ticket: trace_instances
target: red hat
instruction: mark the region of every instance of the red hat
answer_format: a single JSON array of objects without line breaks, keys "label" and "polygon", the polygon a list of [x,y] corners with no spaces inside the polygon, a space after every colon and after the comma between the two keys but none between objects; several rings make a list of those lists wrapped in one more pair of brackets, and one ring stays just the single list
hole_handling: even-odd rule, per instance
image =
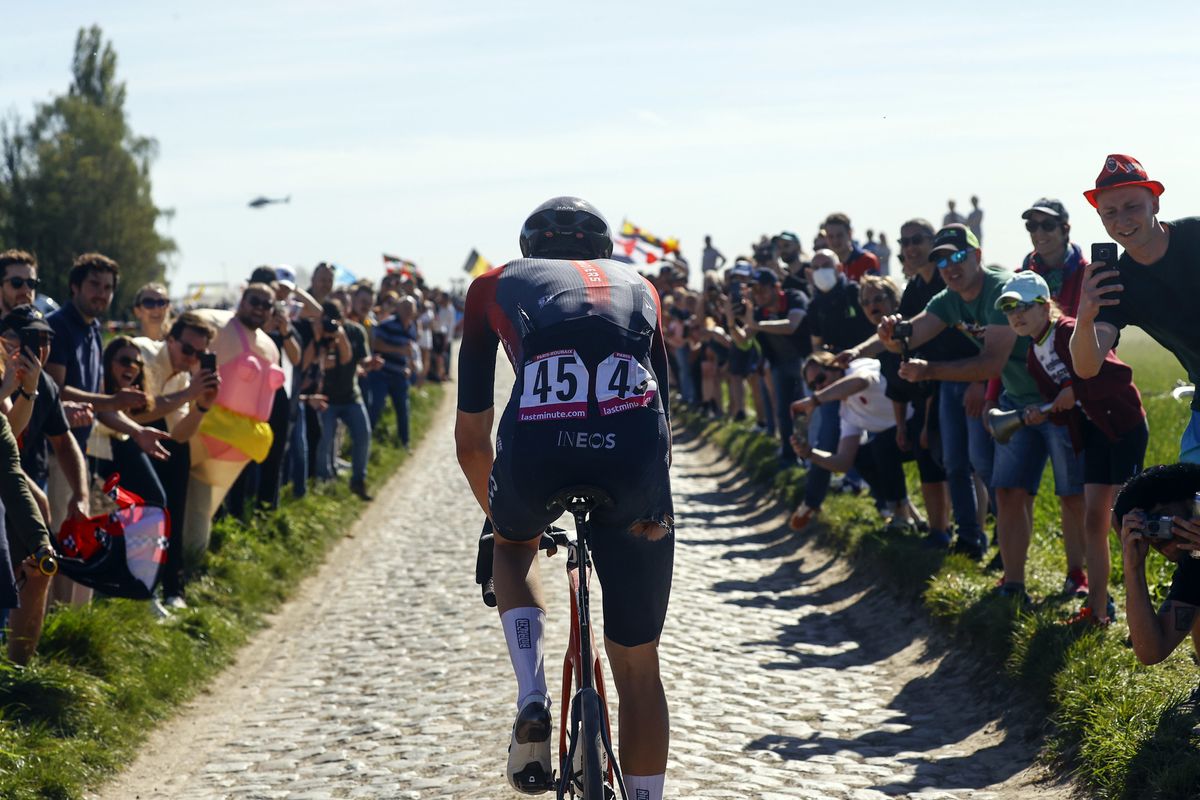
[{"label": "red hat", "polygon": [[1164,187],[1160,182],[1149,180],[1146,171],[1136,159],[1126,155],[1112,154],[1106,158],[1105,164],[1095,182],[1095,188],[1084,192],[1084,196],[1093,207],[1097,207],[1096,195],[1104,190],[1126,186],[1141,186],[1148,189],[1157,197],[1164,193]]}]

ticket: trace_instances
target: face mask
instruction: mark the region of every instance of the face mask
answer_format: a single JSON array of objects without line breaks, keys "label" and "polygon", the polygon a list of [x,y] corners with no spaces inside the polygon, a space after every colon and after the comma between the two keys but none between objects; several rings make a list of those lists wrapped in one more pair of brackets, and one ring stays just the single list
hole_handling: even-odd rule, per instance
[{"label": "face mask", "polygon": [[836,269],[829,267],[815,269],[812,274],[815,287],[823,293],[830,291],[837,284],[837,274]]}]

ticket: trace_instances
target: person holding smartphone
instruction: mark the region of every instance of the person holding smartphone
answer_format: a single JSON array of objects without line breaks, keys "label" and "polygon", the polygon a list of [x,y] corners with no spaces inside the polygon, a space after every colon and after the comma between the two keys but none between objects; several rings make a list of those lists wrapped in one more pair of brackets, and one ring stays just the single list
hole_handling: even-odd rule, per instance
[{"label": "person holding smartphone", "polygon": [[[1096,208],[1108,235],[1126,251],[1118,258],[1111,244],[1107,260],[1097,258],[1085,271],[1075,330],[1069,348],[1078,374],[1086,379],[1098,373],[1108,351],[1116,345],[1119,331],[1129,324],[1140,328],[1175,355],[1193,383],[1200,383],[1200,338],[1195,331],[1195,303],[1200,294],[1200,216],[1164,222],[1158,219],[1163,183],[1151,180],[1140,163],[1128,155],[1114,154],[1107,157],[1093,189],[1083,192],[1086,199]],[[1180,442],[1180,461],[1200,464],[1200,393],[1193,396],[1190,419]]]},{"label": "person holding smartphone", "polygon": [[[1188,463],[1152,467],[1126,483],[1117,497],[1112,514],[1119,521],[1126,594],[1126,612],[1133,652],[1140,662],[1148,665],[1163,662],[1190,633],[1196,653],[1200,656],[1200,560],[1195,557],[1200,551],[1200,465]],[[1176,566],[1165,601],[1156,612],[1151,599],[1145,571],[1145,560],[1151,546]],[[1170,533],[1167,537],[1160,536],[1164,529]]]}]

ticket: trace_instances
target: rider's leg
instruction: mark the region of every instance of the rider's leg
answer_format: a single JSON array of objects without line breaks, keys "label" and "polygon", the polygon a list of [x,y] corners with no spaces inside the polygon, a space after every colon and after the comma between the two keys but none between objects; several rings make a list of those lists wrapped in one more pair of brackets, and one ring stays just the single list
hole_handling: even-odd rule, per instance
[{"label": "rider's leg", "polygon": [[519,710],[529,697],[536,694],[548,700],[544,664],[544,629],[545,609],[537,560],[539,537],[524,541],[509,540],[496,533],[493,551],[493,577],[498,609],[518,684],[517,706]]},{"label": "rider's leg", "polygon": [[660,678],[657,640],[633,647],[619,645],[606,637],[605,645],[619,699],[620,764],[628,782],[630,776],[660,776],[665,773],[669,736],[669,715],[664,689]]}]

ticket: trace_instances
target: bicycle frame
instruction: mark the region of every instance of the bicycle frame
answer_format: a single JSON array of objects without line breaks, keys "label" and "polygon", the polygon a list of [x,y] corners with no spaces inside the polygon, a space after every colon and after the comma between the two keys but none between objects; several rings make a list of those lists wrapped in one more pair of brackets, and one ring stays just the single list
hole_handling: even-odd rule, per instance
[{"label": "bicycle frame", "polygon": [[[616,787],[624,800],[628,797],[612,746],[611,728],[601,663],[596,648],[591,624],[589,587],[591,563],[587,547],[588,522],[582,513],[574,513],[578,539],[567,544],[567,574],[571,608],[571,627],[569,644],[564,658],[559,747],[560,776],[557,786],[557,799],[564,800],[572,791],[572,767],[575,750],[582,744],[581,729],[585,732],[597,715],[602,723],[599,732],[602,747],[608,759],[606,774],[608,784]],[[570,708],[571,730],[568,737],[567,712]],[[572,683],[577,687],[572,697]]]}]

